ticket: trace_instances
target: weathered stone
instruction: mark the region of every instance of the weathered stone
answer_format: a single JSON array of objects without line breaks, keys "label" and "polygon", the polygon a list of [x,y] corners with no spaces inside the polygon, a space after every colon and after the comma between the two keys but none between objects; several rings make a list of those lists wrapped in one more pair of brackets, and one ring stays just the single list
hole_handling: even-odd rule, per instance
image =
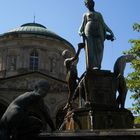
[{"label": "weathered stone", "polygon": [[67,125],[66,130],[72,130],[70,131],[77,130],[84,130],[107,129],[124,129],[133,128],[134,118],[132,114],[129,110],[121,110],[107,111],[101,110],[95,111],[90,108],[78,108],[80,109],[76,109],[71,112],[71,115],[68,116]]},{"label": "weathered stone", "polygon": [[101,70],[88,70],[85,76],[86,93],[86,99],[91,102],[95,109],[96,108],[100,108],[104,109],[109,107],[111,108],[115,108],[116,106],[116,102],[115,85],[116,83],[114,74],[109,71]]}]

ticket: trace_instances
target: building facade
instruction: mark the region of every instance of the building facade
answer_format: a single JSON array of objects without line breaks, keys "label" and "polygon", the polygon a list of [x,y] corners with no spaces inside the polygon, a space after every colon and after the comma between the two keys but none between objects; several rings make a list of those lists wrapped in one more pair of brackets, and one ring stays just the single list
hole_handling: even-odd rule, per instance
[{"label": "building facade", "polygon": [[53,32],[49,30],[44,26],[40,24],[36,23],[28,23],[20,26],[0,35],[0,118],[4,112],[11,101],[24,92],[33,90],[36,83],[41,80],[44,79],[48,80],[51,88],[49,94],[45,97],[45,102],[55,123],[58,128],[60,124],[63,115],[63,108],[67,101],[68,90],[67,89],[67,85],[65,81],[66,74],[66,70],[63,64],[64,60],[61,54],[66,49],[70,51],[72,57],[75,53],[75,48],[66,40]]}]

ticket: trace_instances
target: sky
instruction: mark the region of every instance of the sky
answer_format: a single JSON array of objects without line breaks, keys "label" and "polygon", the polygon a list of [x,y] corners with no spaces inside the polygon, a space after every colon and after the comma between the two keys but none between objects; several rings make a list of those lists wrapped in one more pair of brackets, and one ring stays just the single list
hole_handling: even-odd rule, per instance
[{"label": "sky", "polygon": [[[70,42],[74,47],[77,51],[77,44],[81,42],[81,38],[78,34],[78,30],[82,20],[83,15],[87,10],[84,4],[84,0],[0,0],[0,34],[4,33],[25,23],[29,23],[34,21],[35,16],[35,22],[44,25],[47,29],[52,31],[59,35]],[[132,26],[135,22],[140,23],[140,0],[95,0],[95,10],[101,13],[103,16],[105,23],[110,27],[114,34],[116,38],[116,40],[112,42],[110,41],[105,41],[104,55],[102,65],[102,70],[108,70],[112,71],[115,62],[117,58],[123,54],[123,51],[129,50],[132,45],[128,41],[131,39],[138,39],[140,34],[136,32],[134,32]],[[78,71],[79,77],[85,70],[85,53],[83,49],[80,54],[78,66]],[[132,100],[129,99],[132,93],[128,92],[126,103],[126,107],[132,107]],[[133,70],[128,63],[125,70],[125,77]]]}]

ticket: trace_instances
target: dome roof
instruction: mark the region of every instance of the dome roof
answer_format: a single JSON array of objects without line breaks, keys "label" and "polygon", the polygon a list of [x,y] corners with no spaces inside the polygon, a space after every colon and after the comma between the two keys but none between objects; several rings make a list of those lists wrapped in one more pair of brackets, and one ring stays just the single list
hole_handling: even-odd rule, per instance
[{"label": "dome roof", "polygon": [[71,44],[66,40],[55,33],[49,30],[44,26],[40,24],[36,23],[27,23],[25,24],[24,24],[19,27],[13,29],[5,33],[4,34],[4,35],[11,34],[19,33],[20,34],[32,34],[41,35],[57,39],[63,41],[67,43],[71,46],[73,45]]}]

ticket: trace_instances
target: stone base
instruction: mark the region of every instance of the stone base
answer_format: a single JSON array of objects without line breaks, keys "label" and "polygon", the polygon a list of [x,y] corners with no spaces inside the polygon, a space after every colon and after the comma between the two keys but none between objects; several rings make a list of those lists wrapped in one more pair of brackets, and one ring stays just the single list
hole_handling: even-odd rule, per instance
[{"label": "stone base", "polygon": [[134,118],[132,114],[129,110],[123,109],[125,110],[120,110],[102,111],[101,110],[95,111],[90,109],[84,108],[81,108],[71,111],[65,120],[65,127],[62,129],[65,130],[72,130],[70,131],[77,130],[88,130],[105,129],[124,129],[133,128],[134,120]]},{"label": "stone base", "polygon": [[[62,132],[46,133],[42,133],[37,136],[31,137],[31,139],[29,139],[30,140],[32,139],[37,140],[59,140],[57,139],[62,140],[140,140],[140,129],[116,129],[114,130],[101,130],[85,131],[87,130],[69,132],[69,131]],[[25,139],[27,140],[29,140],[27,139]]]},{"label": "stone base", "polygon": [[102,108],[116,107],[116,82],[117,82],[114,74],[109,71],[101,70],[88,70],[85,76],[85,91],[86,101],[90,101],[94,106],[94,108],[98,109],[100,108],[104,109]]}]

